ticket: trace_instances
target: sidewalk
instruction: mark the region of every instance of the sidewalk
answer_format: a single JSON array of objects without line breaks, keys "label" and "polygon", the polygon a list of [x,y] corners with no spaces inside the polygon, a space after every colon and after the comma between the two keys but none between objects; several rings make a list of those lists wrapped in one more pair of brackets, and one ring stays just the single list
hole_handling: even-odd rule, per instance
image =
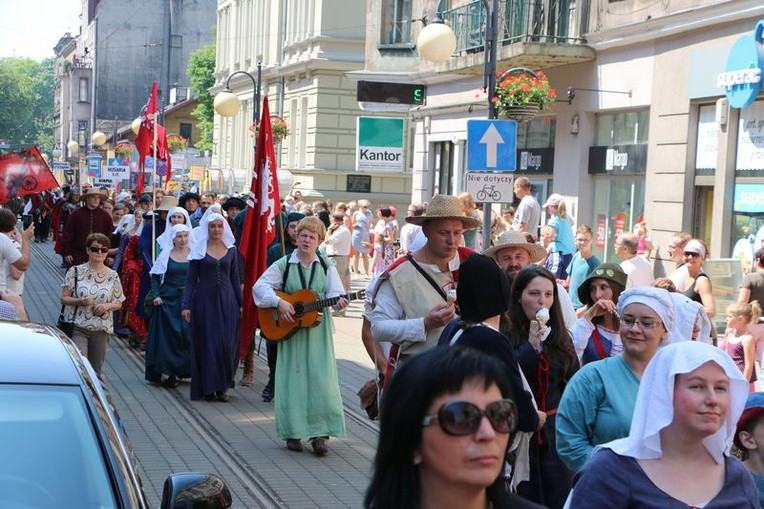
[{"label": "sidewalk", "polygon": [[[373,376],[372,364],[360,340],[362,302],[358,300],[349,306],[346,318],[335,318],[335,347],[341,390],[346,416],[347,437],[329,440],[329,456],[319,458],[308,452],[290,453],[276,436],[272,404],[262,402],[260,396],[267,374],[264,344],[256,363],[255,383],[250,388],[238,386],[230,392],[231,402],[190,402],[188,382],[170,390],[148,384],[144,381],[142,353],[130,348],[125,341],[115,337],[110,344],[104,370],[105,385],[113,397],[140,464],[145,490],[154,505],[159,505],[164,478],[173,471],[196,471],[217,472],[227,481],[234,495],[235,507],[274,507],[307,508],[360,507],[370,478],[371,465],[376,449],[378,423],[368,420],[360,408],[356,392],[365,381]],[[32,263],[26,276],[24,300],[31,320],[55,325],[60,308],[59,300],[63,269],[59,268],[60,258],[52,252],[52,242],[32,245]],[[365,288],[369,281],[359,277],[353,281],[353,291]]]}]

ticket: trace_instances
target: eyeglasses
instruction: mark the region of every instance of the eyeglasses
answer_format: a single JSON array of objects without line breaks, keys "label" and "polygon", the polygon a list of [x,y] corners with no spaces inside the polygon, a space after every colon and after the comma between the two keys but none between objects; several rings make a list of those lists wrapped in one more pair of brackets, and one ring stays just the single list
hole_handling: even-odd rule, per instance
[{"label": "eyeglasses", "polygon": [[696,257],[700,257],[700,255],[699,253],[691,252],[684,252],[683,255],[686,256],[694,258]]},{"label": "eyeglasses", "polygon": [[641,331],[651,330],[655,328],[661,324],[662,322],[648,319],[644,320],[636,320],[630,317],[621,317],[619,320],[621,328],[625,329],[629,329],[636,325]]},{"label": "eyeglasses", "polygon": [[443,405],[438,411],[437,415],[429,415],[424,417],[422,422],[423,426],[428,426],[435,421],[439,423],[441,430],[447,434],[454,436],[464,436],[476,433],[479,428],[483,416],[487,417],[494,430],[499,433],[509,433],[515,430],[517,419],[517,411],[514,402],[508,398],[489,403],[483,411],[472,403],[461,401],[454,401]]},{"label": "eyeglasses", "polygon": [[91,253],[108,253],[109,249],[108,247],[103,247],[91,246],[89,249]]}]

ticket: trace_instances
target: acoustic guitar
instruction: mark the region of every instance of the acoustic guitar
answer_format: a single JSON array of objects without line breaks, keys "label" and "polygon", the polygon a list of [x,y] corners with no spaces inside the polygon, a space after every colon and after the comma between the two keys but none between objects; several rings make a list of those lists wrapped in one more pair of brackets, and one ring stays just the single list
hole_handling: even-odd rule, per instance
[{"label": "acoustic guitar", "polygon": [[310,290],[304,289],[290,294],[280,291],[275,291],[276,295],[291,304],[295,311],[294,322],[290,323],[282,319],[277,308],[258,308],[258,322],[263,336],[269,340],[278,341],[285,340],[292,336],[298,329],[318,326],[321,322],[323,309],[335,304],[343,297],[350,301],[365,298],[365,290],[331,298],[319,299],[316,293]]}]

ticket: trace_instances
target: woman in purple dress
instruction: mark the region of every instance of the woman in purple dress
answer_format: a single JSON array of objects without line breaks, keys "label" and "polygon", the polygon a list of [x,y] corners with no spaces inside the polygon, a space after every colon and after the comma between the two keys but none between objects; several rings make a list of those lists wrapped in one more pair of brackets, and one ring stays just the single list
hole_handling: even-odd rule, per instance
[{"label": "woman in purple dress", "polygon": [[207,228],[200,232],[189,256],[189,266],[184,295],[182,318],[190,323],[192,359],[191,399],[228,401],[228,389],[234,386],[234,380],[239,358],[239,338],[242,298],[233,233],[222,215],[213,212],[208,219]]}]

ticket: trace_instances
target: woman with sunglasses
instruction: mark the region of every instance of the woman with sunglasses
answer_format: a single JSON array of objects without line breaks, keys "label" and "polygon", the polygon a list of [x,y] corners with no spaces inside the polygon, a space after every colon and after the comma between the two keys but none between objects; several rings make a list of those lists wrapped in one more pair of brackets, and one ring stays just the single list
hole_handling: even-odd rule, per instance
[{"label": "woman with sunglasses", "polygon": [[397,369],[387,388],[383,404],[378,447],[374,463],[374,472],[363,506],[368,509],[449,508],[468,509],[529,508],[540,507],[507,492],[504,480],[501,476],[505,455],[516,421],[516,411],[510,388],[500,361],[471,349],[455,347],[433,349],[413,357]]},{"label": "woman with sunglasses", "polygon": [[729,456],[737,421],[743,411],[748,393],[748,383],[729,356],[714,346],[698,342],[686,341],[667,346],[659,351],[647,367],[637,397],[629,433],[626,437],[603,445],[597,449],[577,477],[570,501],[570,508],[669,508],[742,509],[759,507],[759,496],[751,476],[737,458]]},{"label": "woman with sunglasses", "polygon": [[121,304],[125,299],[118,274],[104,264],[110,248],[109,237],[100,233],[93,233],[88,236],[85,243],[88,259],[86,263],[72,267],[67,272],[62,286],[61,303],[71,308],[73,328],[72,340],[88,360],[96,373],[101,374],[109,337],[113,332],[113,312],[121,308]]},{"label": "woman with sunglasses", "polygon": [[555,444],[556,415],[558,404],[568,382],[580,366],[569,334],[565,325],[558,296],[558,289],[554,274],[542,267],[532,264],[522,269],[515,278],[511,291],[509,314],[511,325],[509,337],[514,346],[518,361],[534,395],[539,411],[546,413],[546,423],[530,441],[529,456],[530,469],[529,480],[518,485],[518,493],[525,498],[554,509],[562,507],[568,494],[572,480],[572,475],[558,457]]},{"label": "woman with sunglasses", "polygon": [[675,302],[667,290],[651,287],[639,287],[625,290],[618,299],[616,314],[619,318],[619,336],[624,349],[620,354],[587,364],[570,380],[560,403],[557,416],[557,449],[561,459],[573,472],[582,467],[596,446],[628,435],[635,403],[641,379],[646,367],[661,346],[669,342],[670,331],[674,330],[676,322]]},{"label": "woman with sunglasses", "polygon": [[715,304],[712,292],[712,286],[710,278],[703,271],[703,260],[705,259],[707,251],[704,242],[698,239],[692,239],[684,245],[683,258],[684,264],[687,268],[689,276],[683,288],[678,288],[679,291],[691,299],[703,305],[709,318],[715,317]]}]

